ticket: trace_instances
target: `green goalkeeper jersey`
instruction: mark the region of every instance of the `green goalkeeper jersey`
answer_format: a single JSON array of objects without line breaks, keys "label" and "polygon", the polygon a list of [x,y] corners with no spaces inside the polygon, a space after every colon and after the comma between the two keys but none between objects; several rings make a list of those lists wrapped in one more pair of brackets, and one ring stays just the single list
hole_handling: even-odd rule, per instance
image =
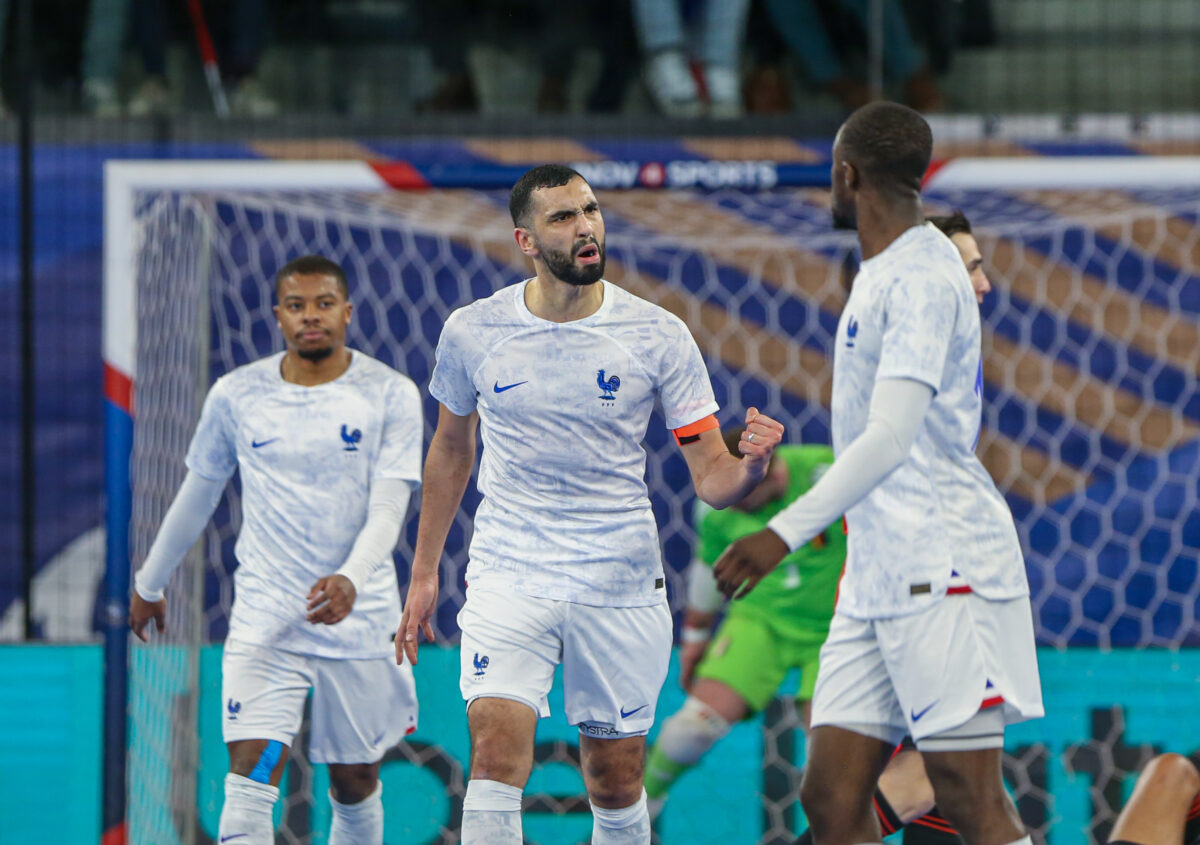
[{"label": "green goalkeeper jersey", "polygon": [[[728,613],[753,615],[763,618],[782,634],[802,639],[823,638],[827,634],[833,613],[837,586],[842,573],[846,554],[846,538],[840,519],[814,539],[786,557],[749,595],[730,604]],[[782,445],[775,450],[776,459],[784,461],[789,471],[788,489],[785,495],[752,513],[733,507],[717,511],[697,500],[694,518],[699,541],[697,558],[711,567],[733,541],[763,529],[770,519],[812,487],[834,460],[832,448],[815,445]]]}]

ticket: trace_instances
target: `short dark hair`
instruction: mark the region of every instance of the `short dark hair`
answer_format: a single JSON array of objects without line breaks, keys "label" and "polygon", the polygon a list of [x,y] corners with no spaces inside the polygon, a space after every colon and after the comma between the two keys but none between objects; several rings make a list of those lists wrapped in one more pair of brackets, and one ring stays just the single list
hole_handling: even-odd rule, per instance
[{"label": "short dark hair", "polygon": [[919,190],[932,156],[932,132],[924,118],[915,110],[896,103],[880,101],[863,106],[850,115],[841,128],[841,146],[846,160],[853,165],[876,187],[891,191]]},{"label": "short dark hair", "polygon": [[299,257],[289,262],[279,269],[275,277],[275,293],[278,301],[280,286],[283,280],[294,275],[328,275],[335,279],[344,298],[349,301],[349,286],[347,277],[343,269],[335,262],[321,255],[312,254]]},{"label": "short dark hair", "polygon": [[971,234],[972,230],[970,222],[961,209],[955,209],[950,215],[933,215],[927,216],[926,220],[934,225],[944,234],[948,237],[960,233]]},{"label": "short dark hair", "polygon": [[565,185],[576,178],[583,179],[582,175],[572,168],[558,164],[545,164],[533,168],[521,176],[511,190],[509,202],[510,213],[515,226],[523,226],[530,208],[532,192],[538,189],[560,187]]}]

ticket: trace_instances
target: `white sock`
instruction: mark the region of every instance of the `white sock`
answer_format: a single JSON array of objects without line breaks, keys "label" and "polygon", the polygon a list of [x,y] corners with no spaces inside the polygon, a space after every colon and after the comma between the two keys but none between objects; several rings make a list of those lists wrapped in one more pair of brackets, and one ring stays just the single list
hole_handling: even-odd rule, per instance
[{"label": "white sock", "polygon": [[644,789],[639,800],[628,807],[616,809],[606,809],[591,805],[594,821],[591,845],[648,845],[651,840],[651,827],[646,794]]},{"label": "white sock", "polygon": [[522,789],[496,781],[472,778],[468,782],[463,805],[463,814],[461,834],[461,845],[522,845],[523,839],[521,816]]},{"label": "white sock", "polygon": [[280,793],[277,787],[257,782],[238,774],[227,773],[224,783],[224,803],[219,822],[219,840],[224,841],[238,836],[238,845],[274,845],[274,833],[273,809]]},{"label": "white sock", "polygon": [[329,845],[382,845],[384,812],[381,798],[383,785],[378,780],[375,788],[369,796],[360,802],[352,804],[343,804],[335,800],[331,791],[330,798],[333,818],[328,841]]}]

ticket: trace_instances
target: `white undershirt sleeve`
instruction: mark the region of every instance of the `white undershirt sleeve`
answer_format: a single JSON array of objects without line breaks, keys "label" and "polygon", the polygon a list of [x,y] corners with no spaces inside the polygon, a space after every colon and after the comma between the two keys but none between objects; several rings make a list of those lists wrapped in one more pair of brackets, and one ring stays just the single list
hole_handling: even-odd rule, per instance
[{"label": "white undershirt sleeve", "polygon": [[721,607],[724,601],[724,597],[718,588],[712,567],[697,559],[692,559],[687,572],[687,607],[703,613],[713,613]]},{"label": "white undershirt sleeve", "polygon": [[337,572],[350,580],[360,595],[369,576],[380,566],[391,561],[391,554],[396,545],[407,511],[412,489],[409,482],[402,479],[379,479],[372,484],[368,504],[367,519],[357,536],[354,544],[346,560]]},{"label": "white undershirt sleeve", "polygon": [[210,479],[190,470],[165,516],[149,552],[134,581],[134,587],[140,597],[149,602],[161,601],[171,576],[189,549],[194,545],[219,503],[227,481]]},{"label": "white undershirt sleeve", "polygon": [[808,493],[798,499],[770,520],[767,525],[794,551],[820,533],[865,496],[903,463],[916,439],[933,399],[934,389],[926,383],[906,378],[887,378],[875,382],[866,427],[835,461]]}]

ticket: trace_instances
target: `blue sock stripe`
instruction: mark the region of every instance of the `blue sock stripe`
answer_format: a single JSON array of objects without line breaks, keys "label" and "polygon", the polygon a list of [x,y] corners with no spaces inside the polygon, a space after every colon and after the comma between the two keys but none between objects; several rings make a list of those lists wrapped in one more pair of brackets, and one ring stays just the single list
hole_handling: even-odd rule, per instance
[{"label": "blue sock stripe", "polygon": [[249,775],[249,779],[264,784],[269,784],[271,773],[278,763],[281,756],[283,746],[280,741],[271,740],[266,745],[255,767]]}]

